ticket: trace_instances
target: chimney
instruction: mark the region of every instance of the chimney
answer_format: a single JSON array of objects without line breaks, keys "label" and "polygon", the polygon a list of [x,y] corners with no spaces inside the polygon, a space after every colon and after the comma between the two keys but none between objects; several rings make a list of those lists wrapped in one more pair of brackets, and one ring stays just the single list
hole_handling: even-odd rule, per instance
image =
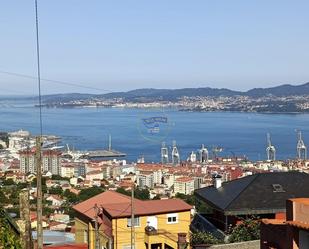
[{"label": "chimney", "polygon": [[214,177],[213,175],[213,180],[214,186],[217,190],[218,189],[222,186],[222,176],[220,175],[215,175]]}]

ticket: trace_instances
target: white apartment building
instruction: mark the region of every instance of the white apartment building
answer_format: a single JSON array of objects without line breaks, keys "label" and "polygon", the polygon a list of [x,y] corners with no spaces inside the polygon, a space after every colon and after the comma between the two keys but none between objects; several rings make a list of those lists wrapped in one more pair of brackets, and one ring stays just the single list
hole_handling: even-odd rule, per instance
[{"label": "white apartment building", "polygon": [[154,176],[152,172],[145,171],[147,172],[139,172],[141,173],[137,175],[137,185],[142,188],[146,187],[151,188],[155,187],[154,186]]},{"label": "white apartment building", "polygon": [[[43,151],[42,156],[43,156],[42,160],[43,168],[42,170],[45,172],[50,172],[54,175],[60,175],[61,173],[60,159],[61,153],[60,151],[52,150],[45,150],[47,151]],[[35,151],[33,150],[24,150],[19,152],[20,160],[20,169],[22,173],[36,173],[35,158]]]},{"label": "white apartment building", "polygon": [[61,176],[64,177],[70,178],[74,177],[75,169],[74,165],[62,165],[61,168]]},{"label": "white apartment building", "polygon": [[195,182],[194,178],[190,177],[180,177],[176,179],[174,185],[174,193],[181,193],[187,195],[189,195],[193,193],[194,189],[194,182]]}]

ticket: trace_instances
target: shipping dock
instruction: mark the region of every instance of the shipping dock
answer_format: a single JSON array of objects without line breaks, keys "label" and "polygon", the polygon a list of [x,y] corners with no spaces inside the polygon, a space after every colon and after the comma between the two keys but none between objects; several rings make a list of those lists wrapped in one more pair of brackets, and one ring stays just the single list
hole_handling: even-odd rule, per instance
[{"label": "shipping dock", "polygon": [[81,158],[91,159],[108,158],[112,158],[125,157],[126,155],[127,154],[114,150],[93,150],[95,151],[90,151],[84,152],[83,156]]}]

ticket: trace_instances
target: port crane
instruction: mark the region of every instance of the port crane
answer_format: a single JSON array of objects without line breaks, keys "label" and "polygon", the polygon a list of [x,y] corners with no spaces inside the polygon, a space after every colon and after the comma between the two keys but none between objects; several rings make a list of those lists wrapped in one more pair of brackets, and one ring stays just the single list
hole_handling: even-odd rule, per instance
[{"label": "port crane", "polygon": [[193,150],[187,160],[188,161],[192,163],[196,162],[197,158],[197,156],[195,152]]},{"label": "port crane", "polygon": [[269,133],[267,133],[267,148],[266,146],[267,160],[270,161],[275,161],[276,159],[276,152],[275,145],[274,147],[271,143],[271,138]]},{"label": "port crane", "polygon": [[297,158],[300,159],[306,160],[307,158],[307,148],[303,140],[302,139],[302,135],[301,131],[298,131],[298,135],[297,150]]},{"label": "port crane", "polygon": [[214,146],[212,149],[212,156],[214,160],[216,160],[218,155],[218,153],[222,152],[223,150],[224,149],[218,146]]},{"label": "port crane", "polygon": [[175,139],[173,142],[172,153],[172,164],[175,165],[179,164],[180,162],[180,157],[177,147]]},{"label": "port crane", "polygon": [[169,162],[168,149],[165,143],[166,142],[162,142],[161,151],[161,163],[163,164],[167,164]]},{"label": "port crane", "polygon": [[209,158],[209,153],[207,148],[203,146],[205,145],[203,143],[202,146],[200,150],[199,151],[199,160],[201,163],[205,163],[208,162]]}]

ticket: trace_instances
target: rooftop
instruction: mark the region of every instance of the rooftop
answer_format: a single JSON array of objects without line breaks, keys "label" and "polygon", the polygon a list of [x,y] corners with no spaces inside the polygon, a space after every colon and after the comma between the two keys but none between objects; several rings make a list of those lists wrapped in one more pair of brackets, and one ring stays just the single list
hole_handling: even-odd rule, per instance
[{"label": "rooftop", "polygon": [[[112,191],[106,191],[83,202],[74,206],[73,208],[80,213],[86,215],[87,217],[92,219],[94,216],[94,207],[96,203],[99,207],[103,207],[104,211],[112,218],[128,217],[131,215],[131,197]],[[144,201],[136,199],[134,199],[134,203],[135,215],[143,216],[144,215],[157,214],[175,212],[188,211],[192,209],[192,206],[179,199],[155,200],[148,200]]]},{"label": "rooftop", "polygon": [[[213,186],[199,189],[195,191],[195,194],[211,206],[223,211],[227,214],[233,215],[240,214],[260,214],[272,212],[285,211],[286,200],[292,198],[309,197],[309,175],[305,173],[295,172],[275,172],[273,173],[261,173],[248,176],[231,181],[222,183],[222,187],[217,189]],[[280,186],[280,191],[278,191],[278,186]]]}]

